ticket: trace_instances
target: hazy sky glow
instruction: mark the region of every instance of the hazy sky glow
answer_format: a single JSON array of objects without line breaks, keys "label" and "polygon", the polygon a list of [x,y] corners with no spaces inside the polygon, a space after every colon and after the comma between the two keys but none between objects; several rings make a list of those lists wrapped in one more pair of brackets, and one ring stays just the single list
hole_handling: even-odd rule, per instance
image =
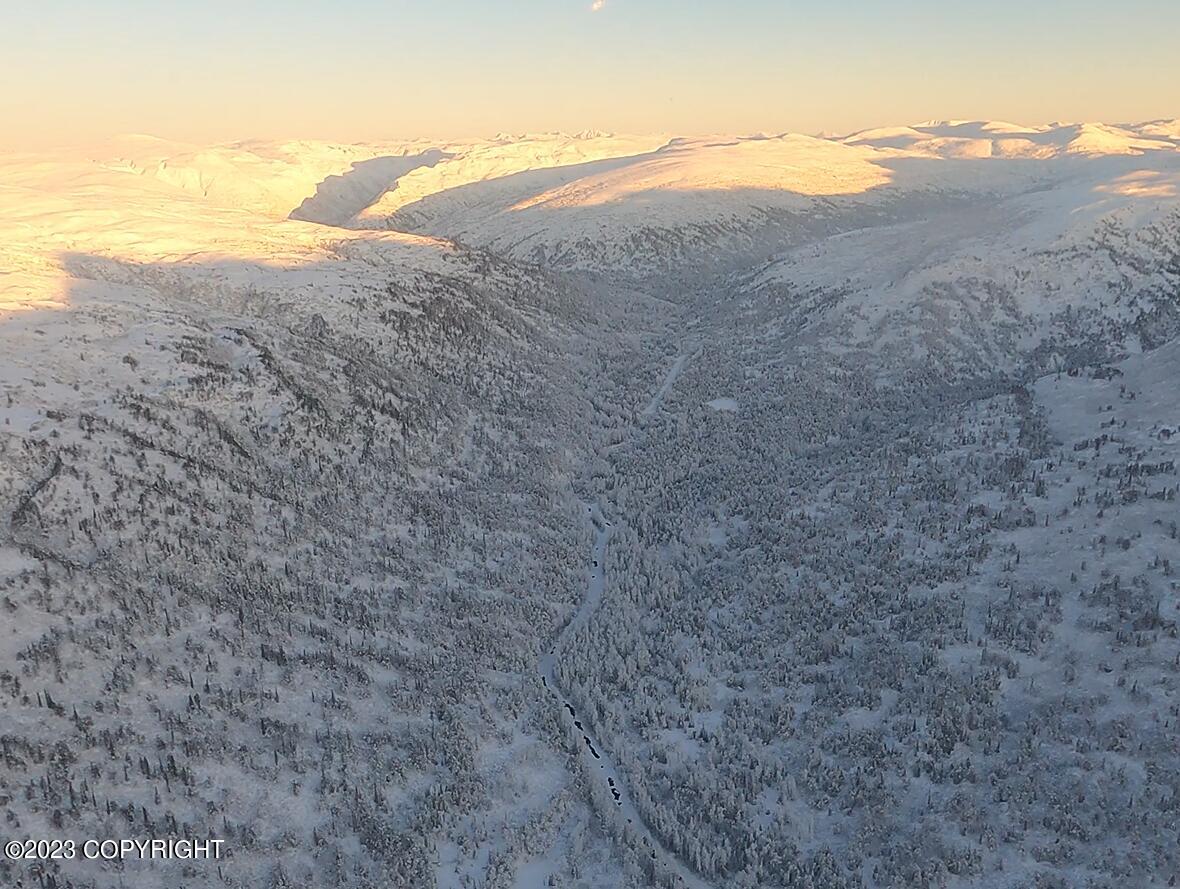
[{"label": "hazy sky glow", "polygon": [[1180,4],[1172,0],[999,0],[971,5],[932,0],[795,0],[686,0],[384,0],[321,2],[250,0],[161,3],[157,0],[46,1],[0,12],[0,146],[22,148],[88,141],[120,132],[143,132],[190,141],[293,137],[353,140],[590,128],[636,132],[840,131],[933,118],[998,118],[1033,124],[1053,120],[1137,120],[1180,116]]}]

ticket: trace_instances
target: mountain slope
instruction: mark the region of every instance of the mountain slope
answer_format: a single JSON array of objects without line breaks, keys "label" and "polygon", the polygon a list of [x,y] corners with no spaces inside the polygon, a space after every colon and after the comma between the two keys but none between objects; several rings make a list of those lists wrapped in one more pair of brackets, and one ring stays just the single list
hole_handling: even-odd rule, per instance
[{"label": "mountain slope", "polygon": [[797,136],[675,140],[653,152],[585,165],[507,176],[440,191],[400,205],[390,219],[391,226],[430,234],[455,236],[520,259],[560,267],[641,278],[755,261],[786,246],[837,232],[906,219],[951,206],[969,208],[983,200],[1065,187],[1080,191],[1079,181],[1116,190],[1156,176],[1160,197],[1173,195],[1177,153],[1176,141],[1152,132],[1089,125],[1023,130],[1014,126],[958,122],[859,134],[838,141]]},{"label": "mountain slope", "polygon": [[[0,789],[12,836],[219,836],[232,856],[230,861],[129,863],[124,873],[105,873],[84,860],[53,863],[56,885],[116,885],[127,880],[235,886],[340,885],[377,887],[438,885],[526,846],[550,820],[580,842],[601,842],[549,712],[527,701],[520,682],[578,594],[580,554],[589,541],[569,488],[586,444],[593,332],[604,348],[615,335],[607,317],[592,322],[570,287],[546,275],[437,240],[393,233],[351,233],[243,208],[126,171],[65,164],[23,170],[24,180],[6,190],[3,314],[0,319]],[[24,862],[3,861],[0,882],[37,879]],[[502,768],[505,755],[533,763],[530,781]],[[493,832],[494,842],[473,846],[463,837]],[[459,839],[447,865],[438,856]]]}]

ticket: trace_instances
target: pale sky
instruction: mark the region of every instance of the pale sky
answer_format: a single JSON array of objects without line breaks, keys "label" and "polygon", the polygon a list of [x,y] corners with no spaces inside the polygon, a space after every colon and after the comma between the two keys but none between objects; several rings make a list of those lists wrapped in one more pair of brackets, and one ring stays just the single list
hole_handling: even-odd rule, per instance
[{"label": "pale sky", "polygon": [[0,14],[0,147],[37,148],[135,132],[198,142],[259,138],[320,138],[344,141],[489,135],[501,132],[598,129],[622,132],[836,132],[929,119],[985,118],[1037,124],[1057,120],[1135,121],[1180,116],[1180,4],[1174,0],[997,0],[970,4],[945,0],[725,0],[447,0],[304,0],[19,2],[11,0]]}]

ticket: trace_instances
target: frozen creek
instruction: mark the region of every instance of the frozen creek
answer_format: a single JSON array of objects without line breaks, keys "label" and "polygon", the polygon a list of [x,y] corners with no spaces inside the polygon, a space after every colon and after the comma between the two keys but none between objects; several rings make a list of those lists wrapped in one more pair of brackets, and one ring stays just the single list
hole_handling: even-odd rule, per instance
[{"label": "frozen creek", "polygon": [[[574,706],[556,678],[556,666],[576,632],[594,618],[600,606],[606,586],[606,552],[616,526],[600,503],[586,503],[586,517],[593,523],[596,532],[590,555],[585,594],[572,617],[538,665],[542,683],[560,711],[560,720],[582,739],[578,750],[588,781],[598,784],[601,799],[611,799],[626,822],[627,828],[661,871],[672,875],[676,886],[706,889],[709,885],[671,851],[649,827],[635,806],[625,780],[608,750],[596,737],[587,717]],[[691,351],[683,350],[675,359],[658,388],[639,415],[643,419],[654,415],[692,355]]]}]

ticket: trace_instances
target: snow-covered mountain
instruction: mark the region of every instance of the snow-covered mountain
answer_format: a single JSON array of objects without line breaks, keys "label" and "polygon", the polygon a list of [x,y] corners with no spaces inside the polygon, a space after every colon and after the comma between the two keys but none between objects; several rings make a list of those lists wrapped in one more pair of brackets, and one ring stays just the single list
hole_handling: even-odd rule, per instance
[{"label": "snow-covered mountain", "polygon": [[532,134],[462,142],[177,144],[133,136],[85,151],[0,156],[0,785],[6,837],[190,835],[225,838],[232,861],[124,865],[0,863],[0,882],[65,886],[599,887],[1162,886],[1180,869],[1177,665],[1176,354],[1180,325],[1180,126],[937,121],[826,138],[795,135],[702,137]]},{"label": "snow-covered mountain", "polygon": [[[969,216],[981,201],[1051,190],[1091,216],[1127,196],[1175,199],[1180,143],[1163,124],[1121,128],[1090,125],[1021,129],[1011,125],[957,122],[863,133],[836,140],[794,135],[672,140],[652,151],[581,165],[529,172],[445,190],[399,206],[389,222],[397,228],[458,237],[520,259],[563,268],[641,276],[715,270],[720,260],[747,263],[781,250],[785,244],[813,241],[819,235],[863,228],[881,221],[903,221],[947,207],[959,207]],[[1060,224],[1064,207],[1057,203],[1045,223]]]},{"label": "snow-covered mountain", "polygon": [[[286,160],[257,180],[220,174],[259,166],[254,149],[213,149],[220,160],[200,191],[157,174],[198,161],[125,164],[7,161],[0,358],[0,750],[0,796],[12,836],[41,837],[68,829],[97,837],[217,834],[234,850],[230,862],[130,864],[122,875],[76,860],[53,865],[57,885],[282,885],[314,878],[315,885],[430,886],[444,843],[492,830],[506,851],[532,841],[531,822],[558,811],[589,821],[547,720],[526,719],[520,682],[577,597],[581,553],[588,539],[568,490],[584,455],[593,381],[586,361],[565,359],[590,333],[589,313],[562,281],[447,242],[396,233],[363,235],[285,217],[318,190],[316,182],[273,207],[276,194],[307,172]],[[529,782],[499,766],[507,754],[535,761],[540,777]],[[4,861],[0,883],[32,879],[22,864]],[[305,163],[318,171],[335,150],[316,150]]]}]

